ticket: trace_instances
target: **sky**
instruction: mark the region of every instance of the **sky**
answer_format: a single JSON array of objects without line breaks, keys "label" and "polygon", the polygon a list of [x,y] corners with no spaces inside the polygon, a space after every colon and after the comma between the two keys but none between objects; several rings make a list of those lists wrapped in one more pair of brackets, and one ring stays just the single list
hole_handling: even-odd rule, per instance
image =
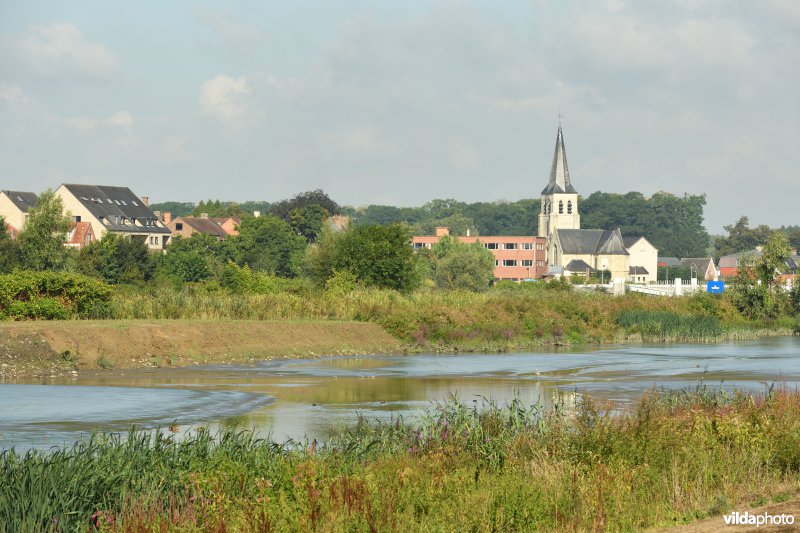
[{"label": "sky", "polygon": [[706,227],[715,234],[745,214],[752,224],[800,225],[800,67],[800,3],[795,0],[680,0],[651,2],[595,1],[274,1],[0,1],[0,189],[42,191],[68,182],[126,186],[154,202],[210,199],[277,201],[319,187],[341,204],[417,206],[437,197],[470,202],[538,198],[548,179],[560,113],[572,182],[579,192],[707,194]]}]

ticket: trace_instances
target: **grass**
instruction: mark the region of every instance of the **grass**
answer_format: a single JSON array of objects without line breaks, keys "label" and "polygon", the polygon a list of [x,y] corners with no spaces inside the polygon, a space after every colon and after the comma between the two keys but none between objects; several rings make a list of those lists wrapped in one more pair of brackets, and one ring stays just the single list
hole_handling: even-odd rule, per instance
[{"label": "grass", "polygon": [[138,291],[118,290],[109,305],[111,316],[121,319],[291,320],[319,319],[367,321],[377,323],[387,332],[404,342],[409,351],[513,351],[541,345],[619,342],[629,337],[662,342],[708,342],[716,340],[757,337],[763,328],[778,329],[779,324],[763,324],[744,320],[727,300],[700,295],[686,298],[658,298],[635,294],[612,298],[609,294],[547,289],[548,284],[501,285],[483,293],[463,291],[419,291],[408,294],[387,290],[365,289],[334,295],[322,291],[280,292],[265,294],[231,294],[221,290],[209,291],[200,286],[188,286],[180,290]]},{"label": "grass", "polygon": [[686,522],[727,511],[739,504],[782,498],[800,484],[800,392],[774,389],[762,396],[716,392],[702,387],[676,394],[650,393],[623,411],[585,398],[573,409],[561,404],[549,410],[515,401],[502,406],[491,403],[464,405],[455,398],[432,409],[418,422],[371,423],[364,420],[325,443],[279,443],[256,439],[249,432],[201,433],[178,440],[155,434],[131,432],[126,438],[99,434],[70,448],[49,453],[5,451],[0,458],[0,522],[8,530],[76,530],[95,525],[102,530],[355,530],[637,530]]}]

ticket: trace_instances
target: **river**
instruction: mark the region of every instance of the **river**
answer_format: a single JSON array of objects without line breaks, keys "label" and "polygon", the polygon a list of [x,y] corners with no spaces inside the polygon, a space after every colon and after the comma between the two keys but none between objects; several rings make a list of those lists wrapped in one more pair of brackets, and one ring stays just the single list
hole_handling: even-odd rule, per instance
[{"label": "river", "polygon": [[252,365],[124,370],[45,380],[29,384],[0,384],[0,448],[46,448],[70,444],[93,430],[124,431],[132,425],[163,428],[176,422],[181,431],[203,426],[212,429],[235,427],[249,429],[278,441],[308,438],[326,439],[330,432],[354,422],[360,414],[370,419],[388,419],[394,416],[412,417],[454,394],[467,403],[485,396],[501,403],[516,395],[528,403],[550,404],[557,398],[567,402],[584,393],[622,405],[635,399],[649,388],[678,389],[694,388],[701,382],[712,388],[743,389],[763,393],[770,385],[796,387],[800,381],[800,337],[776,337],[744,342],[702,345],[640,345],[606,346],[533,353],[331,357],[266,361]]}]

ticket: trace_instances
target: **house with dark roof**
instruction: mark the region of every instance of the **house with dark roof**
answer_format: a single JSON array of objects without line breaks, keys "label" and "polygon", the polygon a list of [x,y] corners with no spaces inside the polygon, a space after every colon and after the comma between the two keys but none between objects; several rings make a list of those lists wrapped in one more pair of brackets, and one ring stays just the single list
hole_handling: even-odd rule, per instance
[{"label": "house with dark roof", "polygon": [[114,233],[143,241],[151,251],[163,250],[169,241],[171,235],[170,231],[148,206],[148,197],[138,197],[127,187],[75,184],[62,184],[54,193],[62,199],[65,214],[71,217],[74,222],[90,222],[96,239],[101,240],[109,233]]},{"label": "house with dark roof", "polygon": [[176,237],[189,238],[196,233],[210,235],[221,241],[226,239],[229,235],[219,222],[214,219],[204,216],[198,217],[190,216],[175,217],[167,224],[167,228],[171,231],[171,236]]},{"label": "house with dark roof", "polygon": [[14,239],[17,233],[24,228],[31,208],[35,207],[39,197],[35,193],[18,191],[2,190],[0,193],[0,214],[8,228],[9,234],[13,234]]}]

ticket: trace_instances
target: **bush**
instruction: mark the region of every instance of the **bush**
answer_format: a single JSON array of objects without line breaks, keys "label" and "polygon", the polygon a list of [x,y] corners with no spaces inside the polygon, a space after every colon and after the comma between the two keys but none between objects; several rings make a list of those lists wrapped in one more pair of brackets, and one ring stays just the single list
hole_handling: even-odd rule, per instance
[{"label": "bush", "polygon": [[0,313],[19,319],[64,319],[74,317],[86,317],[89,311],[110,300],[112,288],[103,281],[82,275],[59,272],[38,272],[18,270],[6,275],[0,275]]},{"label": "bush", "polygon": [[52,298],[35,298],[27,301],[14,301],[8,306],[7,311],[8,316],[16,320],[23,320],[28,319],[32,320],[41,319],[48,320],[59,319],[63,320],[69,318],[69,311],[59,301]]}]

